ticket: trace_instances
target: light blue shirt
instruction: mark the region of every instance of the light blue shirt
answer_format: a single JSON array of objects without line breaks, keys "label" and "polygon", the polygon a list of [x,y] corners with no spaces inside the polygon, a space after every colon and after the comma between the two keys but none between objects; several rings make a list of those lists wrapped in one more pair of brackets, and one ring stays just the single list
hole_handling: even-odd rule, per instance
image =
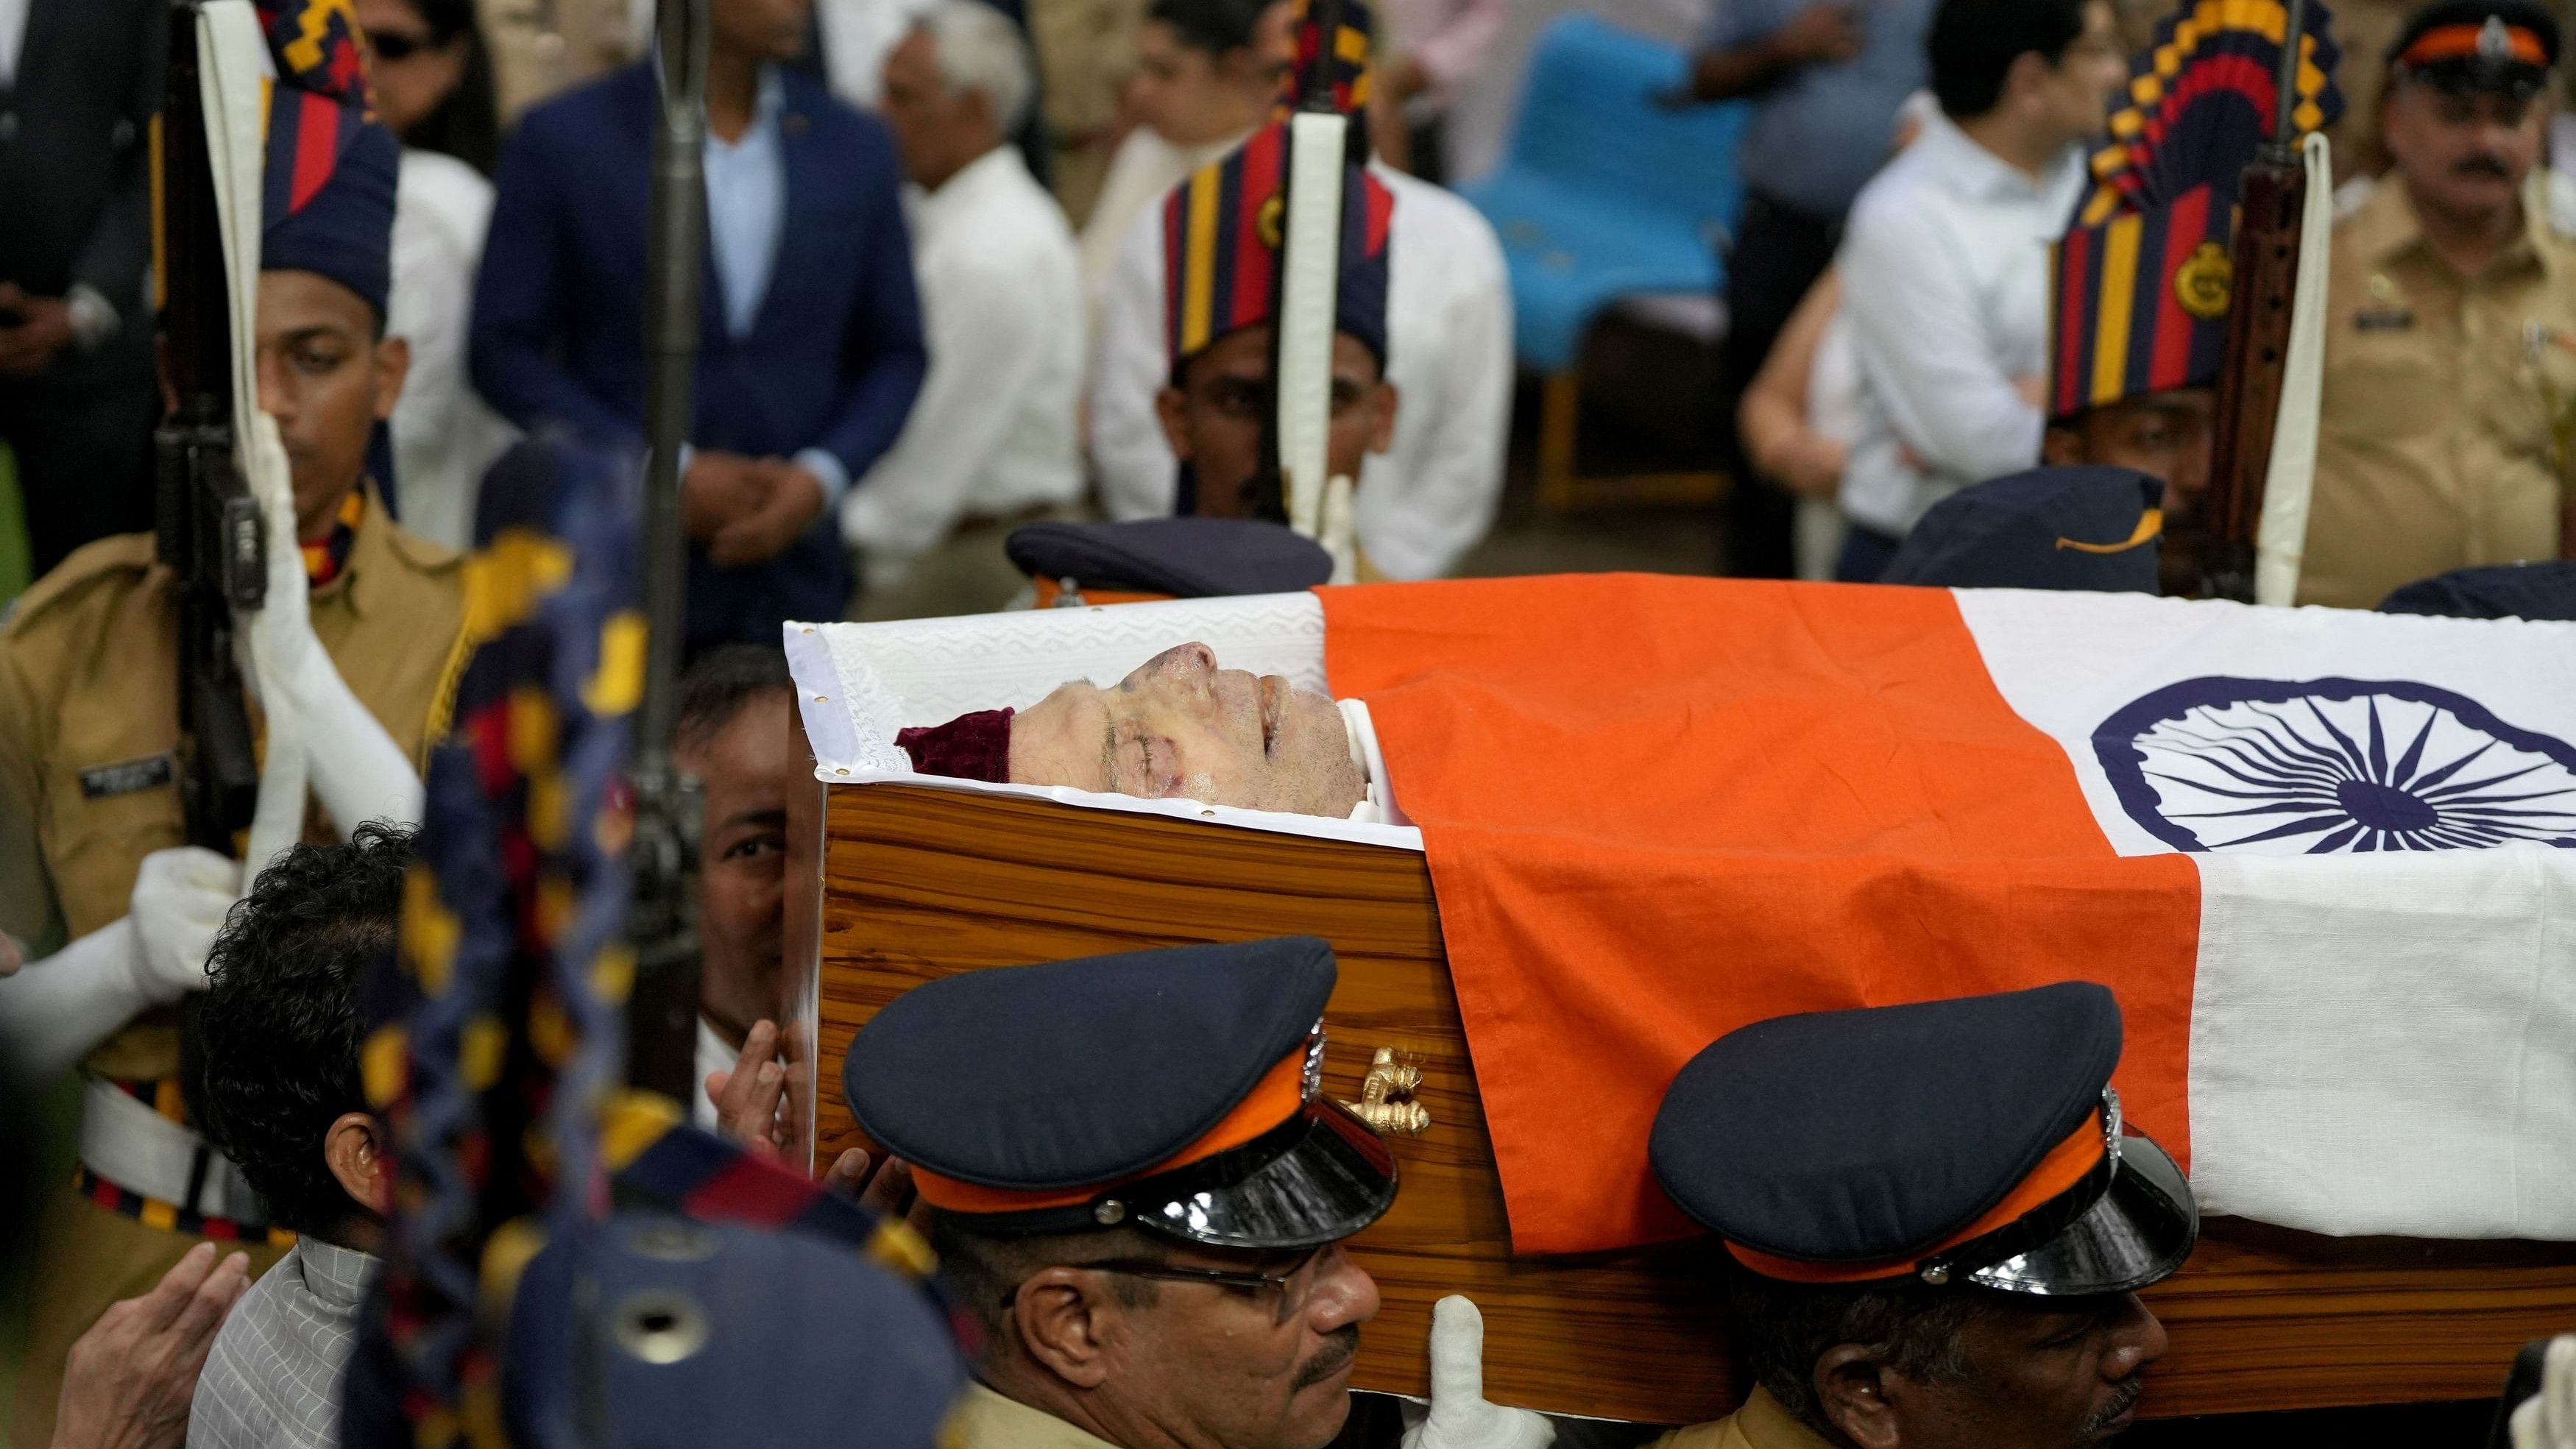
[{"label": "light blue shirt", "polygon": [[[1739,156],[1739,173],[1748,189],[1822,220],[1838,219],[1891,152],[1893,121],[1908,94],[1930,83],[1925,43],[1934,0],[1853,0],[1850,6],[1865,37],[1860,54],[1848,61],[1799,67],[1753,98],[1754,113]],[[1809,0],[1719,0],[1716,17],[1704,41],[1713,48],[1733,50],[1777,31],[1804,9]]]},{"label": "light blue shirt", "polygon": [[[785,102],[784,86],[775,66],[763,66],[751,122],[738,141],[726,142],[709,129],[704,142],[704,179],[712,266],[721,292],[720,303],[729,334],[739,340],[752,330],[772,278],[785,222],[787,187],[781,120]],[[813,474],[824,488],[827,506],[837,504],[848,488],[847,472],[836,456],[822,449],[809,447],[792,460]]]}]

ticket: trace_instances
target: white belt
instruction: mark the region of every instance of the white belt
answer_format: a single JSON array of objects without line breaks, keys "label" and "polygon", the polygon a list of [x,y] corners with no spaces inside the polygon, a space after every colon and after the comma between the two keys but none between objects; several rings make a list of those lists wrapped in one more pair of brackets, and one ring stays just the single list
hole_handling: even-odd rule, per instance
[{"label": "white belt", "polygon": [[171,1203],[187,1212],[253,1225],[265,1223],[266,1211],[240,1170],[194,1130],[170,1120],[105,1079],[86,1078],[77,1155],[84,1166],[99,1177],[133,1193]]}]

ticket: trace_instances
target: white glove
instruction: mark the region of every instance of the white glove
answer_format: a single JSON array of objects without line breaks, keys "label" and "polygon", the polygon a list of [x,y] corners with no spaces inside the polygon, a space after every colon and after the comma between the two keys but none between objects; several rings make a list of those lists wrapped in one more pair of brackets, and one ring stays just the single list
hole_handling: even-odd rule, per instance
[{"label": "white glove", "polygon": [[2562,1335],[2553,1340],[2545,1351],[2541,1385],[2536,1393],[2516,1408],[2509,1423],[2514,1449],[2576,1449],[2576,1335]]},{"label": "white glove", "polygon": [[177,1000],[189,992],[206,989],[206,960],[230,909],[240,894],[242,871],[239,863],[201,847],[181,847],[152,852],[142,860],[130,899],[130,911],[139,939],[142,986],[157,1005]]},{"label": "white glove", "polygon": [[46,1083],[62,1074],[130,1020],[162,999],[147,983],[136,925],[129,915],[68,944],[51,955],[27,962],[22,969],[0,981],[0,1070],[0,1088]]},{"label": "white glove", "polygon": [[[268,509],[267,596],[262,608],[245,621],[263,703],[274,715],[284,712],[268,694],[282,690],[292,697],[284,704],[296,717],[312,791],[344,837],[359,824],[375,818],[417,824],[423,812],[424,789],[411,763],[382,726],[356,698],[312,630],[307,582],[289,505],[273,500]],[[255,426],[254,452],[275,447],[272,421],[263,413]],[[281,446],[275,466],[283,468]]]},{"label": "white glove", "polygon": [[1484,1399],[1482,1381],[1483,1320],[1477,1306],[1465,1296],[1451,1295],[1436,1302],[1429,1343],[1431,1391],[1427,1415],[1415,1422],[1409,1405],[1401,1449],[1547,1449],[1556,1436],[1555,1424],[1546,1417],[1532,1411],[1495,1405]]}]

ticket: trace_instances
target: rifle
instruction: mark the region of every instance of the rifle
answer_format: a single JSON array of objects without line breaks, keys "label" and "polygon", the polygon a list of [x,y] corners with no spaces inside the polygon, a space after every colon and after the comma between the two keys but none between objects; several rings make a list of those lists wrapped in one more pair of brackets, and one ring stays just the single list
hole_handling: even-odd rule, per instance
[{"label": "rifle", "polygon": [[2203,564],[2202,595],[2253,603],[2257,539],[2291,336],[2307,181],[2294,120],[2307,0],[2287,0],[2285,27],[2276,80],[2276,108],[2272,133],[2241,173],[2232,261],[2233,304],[2215,399],[2210,480],[2203,507],[2209,541]]},{"label": "rifle", "polygon": [[256,804],[259,774],[235,644],[234,610],[257,610],[265,600],[265,535],[260,509],[236,466],[232,405],[234,385],[225,258],[200,87],[197,0],[171,0],[166,103],[156,123],[156,267],[161,300],[164,362],[175,405],[156,430],[156,558],[175,574],[179,640],[180,777],[187,841],[231,856],[236,833],[249,827]]},{"label": "rifle", "polygon": [[632,777],[636,794],[628,938],[636,953],[636,979],[628,1011],[630,1082],[691,1105],[696,1087],[694,1057],[700,988],[693,882],[702,809],[697,784],[677,771],[671,750],[684,618],[686,562],[679,514],[680,456],[692,415],[704,225],[703,153],[710,24],[706,0],[661,0],[657,14],[661,91],[655,140],[648,240],[647,351],[644,592],[649,628],[644,692],[636,719]]}]

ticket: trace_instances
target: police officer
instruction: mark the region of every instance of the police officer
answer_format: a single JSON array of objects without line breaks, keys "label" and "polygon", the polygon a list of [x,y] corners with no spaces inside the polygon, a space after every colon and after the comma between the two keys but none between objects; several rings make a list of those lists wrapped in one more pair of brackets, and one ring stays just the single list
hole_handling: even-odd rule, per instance
[{"label": "police officer", "polygon": [[984,1328],[985,1350],[955,1420],[957,1449],[1141,1449],[1168,1442],[1223,1443],[1241,1449],[1321,1449],[1343,1426],[1360,1328],[1378,1310],[1378,1289],[1340,1245],[1388,1210],[1398,1188],[1394,1158],[1375,1132],[1320,1092],[1323,1011],[1337,975],[1328,944],[1295,936],[963,973],[928,982],[888,1005],[857,1035],[844,1060],[845,1099],[868,1136],[911,1163],[945,1276]]},{"label": "police officer", "polygon": [[2552,229],[2538,186],[2549,76],[2558,54],[2559,28],[2548,11],[2528,0],[2443,0],[2416,13],[2392,49],[2381,127],[2394,164],[2361,207],[2338,225],[2333,242],[2320,444],[2299,601],[2367,609],[2399,585],[2458,567],[2559,556],[2571,429],[2576,427],[2576,242]]},{"label": "police officer", "polygon": [[[39,1230],[30,1332],[15,1421],[17,1443],[47,1443],[66,1349],[112,1301],[144,1292],[200,1240],[255,1244],[260,1267],[278,1251],[248,1185],[185,1123],[175,1002],[204,986],[204,952],[243,882],[237,864],[183,845],[174,581],[145,534],[106,538],[77,552],[25,594],[0,634],[0,927],[42,957],[0,985],[0,1029],[40,1048],[40,1071],[88,1056],[78,1183],[50,1204]],[[268,606],[247,622],[272,687],[293,694],[321,816],[340,834],[371,816],[418,817],[417,764],[462,661],[463,575],[457,559],[396,526],[363,469],[369,432],[393,410],[408,359],[403,341],[383,337],[398,146],[329,80],[358,70],[279,51],[267,133],[269,171],[290,180],[267,188],[256,308],[258,405],[277,422],[292,482],[295,539],[271,538]],[[322,31],[325,51],[355,44],[336,21]]]},{"label": "police officer", "polygon": [[2122,1047],[2120,1011],[2108,989],[2072,981],[2015,993],[1779,1018],[1728,1033],[1687,1064],[1670,1087],[1649,1139],[1653,1171],[1678,1207],[1722,1238],[1730,1269],[1734,1345],[1756,1389],[1734,1416],[1667,1434],[1656,1449],[1823,1449],[1836,1444],[2073,1449],[2124,1429],[2139,1397],[2142,1370],[2165,1350],[2165,1334],[2134,1293],[2178,1269],[2197,1239],[2197,1207],[2179,1168],[2150,1139],[2123,1132],[2118,1096],[2107,1084]]}]

